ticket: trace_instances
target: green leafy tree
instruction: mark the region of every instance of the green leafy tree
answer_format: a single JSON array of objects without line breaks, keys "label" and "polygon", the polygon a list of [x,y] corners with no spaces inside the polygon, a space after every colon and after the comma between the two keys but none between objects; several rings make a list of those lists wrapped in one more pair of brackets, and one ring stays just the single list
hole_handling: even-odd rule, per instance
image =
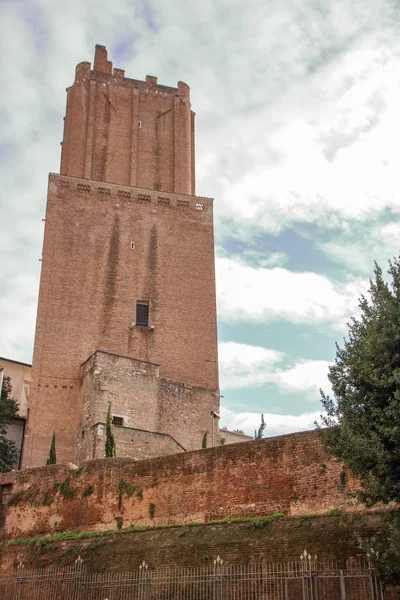
[{"label": "green leafy tree", "polygon": [[114,429],[112,421],[112,406],[110,401],[108,408],[106,424],[106,431],[105,454],[106,457],[116,457],[116,442]]},{"label": "green leafy tree", "polygon": [[15,399],[12,398],[12,387],[10,377],[4,376],[1,390],[0,403],[0,472],[6,472],[11,470],[16,467],[19,456],[19,452],[15,442],[7,439],[6,436],[8,425],[12,424],[15,418],[18,414],[18,405]]},{"label": "green leafy tree", "polygon": [[244,436],[244,431],[240,429],[235,429],[232,431],[239,434],[243,434]]},{"label": "green leafy tree", "polygon": [[333,398],[321,392],[322,401],[326,414],[322,419],[320,434],[325,447],[342,460],[361,481],[361,489],[358,495],[360,501],[369,507],[381,502],[385,504],[392,502],[399,510],[389,516],[389,531],[387,535],[369,540],[368,554],[374,565],[387,577],[400,578],[400,564],[400,259],[389,261],[389,282],[385,281],[380,267],[375,263],[375,278],[370,280],[369,297],[362,296],[359,302],[360,318],[352,318],[348,326],[348,335],[342,347],[336,344],[336,356],[334,365],[330,367],[328,376],[332,386]]},{"label": "green leafy tree", "polygon": [[49,456],[46,462],[46,465],[56,464],[57,460],[56,459],[56,454],[55,437],[55,433],[53,433],[50,449],[49,454]]},{"label": "green leafy tree", "polygon": [[265,415],[261,414],[261,422],[258,430],[255,430],[255,433],[254,438],[257,439],[262,439],[264,434],[264,432],[266,425],[264,420],[264,416]]}]

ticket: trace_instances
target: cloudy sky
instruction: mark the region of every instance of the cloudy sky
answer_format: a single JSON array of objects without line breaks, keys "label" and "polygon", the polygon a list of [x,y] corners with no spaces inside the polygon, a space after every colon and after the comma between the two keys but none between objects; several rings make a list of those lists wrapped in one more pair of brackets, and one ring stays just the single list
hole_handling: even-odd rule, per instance
[{"label": "cloudy sky", "polygon": [[356,314],[359,295],[367,289],[375,258],[384,268],[389,258],[398,254],[400,242],[400,201],[398,179],[400,168],[400,4],[392,0],[369,0],[365,3],[348,0],[136,0],[1,0],[0,7],[1,92],[0,99],[0,247],[1,251],[0,356],[31,362],[38,288],[48,172],[58,172],[65,102],[65,88],[73,83],[75,64],[93,60],[94,44],[106,45],[114,66],[126,69],[126,76],[143,80],[146,74],[157,75],[161,84],[174,85],[181,79],[191,86],[192,106],[196,113],[197,194],[215,197],[215,221],[221,390],[223,395],[222,424],[252,433],[265,413],[267,435],[310,428],[320,412],[318,387],[328,390],[327,369],[335,354],[335,341],[341,342],[350,316]]}]

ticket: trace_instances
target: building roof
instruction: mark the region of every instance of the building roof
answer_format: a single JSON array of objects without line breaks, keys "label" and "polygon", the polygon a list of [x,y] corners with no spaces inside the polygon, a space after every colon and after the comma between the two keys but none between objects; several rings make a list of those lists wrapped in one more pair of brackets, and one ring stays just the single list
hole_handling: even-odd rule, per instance
[{"label": "building roof", "polygon": [[4,361],[9,362],[16,364],[18,364],[24,366],[31,367],[32,365],[33,364],[26,363],[19,361],[15,360],[0,356],[0,361]]}]

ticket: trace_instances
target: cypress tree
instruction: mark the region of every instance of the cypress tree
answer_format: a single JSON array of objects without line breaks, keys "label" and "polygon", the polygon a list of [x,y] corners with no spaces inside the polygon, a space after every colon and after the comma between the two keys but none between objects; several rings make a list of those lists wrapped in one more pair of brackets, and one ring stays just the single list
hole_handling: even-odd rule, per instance
[{"label": "cypress tree", "polygon": [[52,440],[50,448],[49,456],[45,465],[56,464],[56,456],[55,437],[55,433],[53,433]]},{"label": "cypress tree", "polygon": [[116,457],[116,443],[114,429],[112,421],[112,406],[110,401],[109,403],[106,424],[106,431],[105,454],[106,457]]}]

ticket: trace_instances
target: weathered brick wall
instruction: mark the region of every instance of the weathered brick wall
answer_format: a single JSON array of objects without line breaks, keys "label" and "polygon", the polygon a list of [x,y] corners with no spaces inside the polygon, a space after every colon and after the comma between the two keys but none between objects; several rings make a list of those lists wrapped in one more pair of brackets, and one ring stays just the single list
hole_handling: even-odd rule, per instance
[{"label": "weathered brick wall", "polygon": [[[115,432],[118,456],[132,458],[140,460],[185,452],[184,449],[170,435],[162,433],[158,433],[137,429],[114,427]],[[100,449],[102,450],[101,459],[104,455],[105,430],[103,441]]]},{"label": "weathered brick wall", "polygon": [[219,435],[219,444],[222,445],[227,444],[240,443],[246,441],[252,441],[253,437],[249,436],[225,429],[220,429],[218,433]]},{"label": "weathered brick wall", "polygon": [[132,428],[167,434],[176,440],[162,441],[155,436],[147,436],[148,440],[153,439],[156,445],[152,450],[149,446],[143,455],[143,444],[138,448],[134,445],[138,438],[120,429],[117,433],[117,456],[129,456],[133,458],[147,458],[200,448],[204,432],[211,439],[211,422],[210,409],[218,410],[218,399],[213,392],[160,378],[158,365],[108,353],[97,351],[83,364],[81,389],[82,399],[81,421],[79,425],[78,442],[78,461],[104,457],[104,425],[110,401],[113,415],[122,418],[124,427]]},{"label": "weathered brick wall", "polygon": [[[97,348],[160,365],[160,376],[192,386],[204,387],[218,394],[218,379],[213,234],[212,200],[170,194],[161,196],[158,192],[112,185],[102,186],[90,181],[51,175],[50,180],[32,378],[28,432],[23,465],[28,466],[44,465],[49,450],[52,432],[56,432],[59,459],[76,462],[76,440],[81,407],[79,395],[81,365]],[[154,330],[144,327],[129,327],[135,320],[136,303],[140,300],[148,300],[150,305],[149,320]],[[207,410],[218,409],[218,395]],[[204,210],[195,210],[199,202]]]},{"label": "weathered brick wall", "polygon": [[339,560],[345,567],[346,559],[362,555],[357,538],[370,535],[382,527],[379,515],[369,515],[356,518],[347,516],[287,517],[283,519],[274,519],[260,524],[249,522],[237,522],[203,525],[193,525],[117,533],[98,538],[64,541],[60,540],[50,541],[46,544],[9,546],[0,547],[0,570],[8,571],[22,562],[28,566],[42,567],[51,564],[70,564],[80,555],[89,572],[104,571],[126,571],[136,569],[144,561],[152,568],[168,568],[192,566],[205,566],[220,556],[226,565],[297,560],[304,549],[321,560]]},{"label": "weathered brick wall", "polygon": [[61,174],[86,179],[191,195],[195,193],[194,186],[194,115],[191,110],[189,86],[180,81],[177,88],[158,85],[156,77],[146,76],[146,82],[125,78],[123,69],[112,69],[112,63],[108,61],[106,49],[97,45],[93,70],[87,61],[77,65],[75,83],[67,89],[67,100],[61,168]]},{"label": "weathered brick wall", "polygon": [[[335,508],[356,511],[342,491],[354,489],[356,483],[337,461],[325,455],[315,431],[289,435],[136,462],[129,459],[105,459],[87,462],[82,471],[59,465],[28,470],[0,476],[0,483],[14,482],[14,492],[30,489],[16,506],[10,506],[7,510],[5,530],[7,536],[23,536],[41,532],[49,533],[55,530],[84,529],[113,529],[117,518],[121,518],[124,526],[134,523],[140,525],[179,523],[193,520],[203,522],[234,516],[268,515],[278,511],[293,516],[312,514],[325,514]],[[66,498],[60,491],[59,484],[68,479],[73,493],[72,498]],[[85,491],[91,486],[92,492],[89,496]],[[37,490],[37,494],[32,501],[32,493]]]},{"label": "weathered brick wall", "polygon": [[[52,435],[56,432],[58,460],[77,461],[76,443],[83,405],[79,395],[81,365],[97,349],[160,365],[160,376],[172,381],[210,390],[207,401],[198,405],[198,420],[203,421],[201,411],[218,410],[219,400],[213,225],[213,200],[194,197],[194,115],[191,111],[189,86],[179,81],[177,88],[158,85],[155,77],[147,76],[145,81],[127,79],[121,69],[113,69],[104,47],[97,45],[93,70],[86,61],[77,66],[75,83],[68,89],[61,168],[61,176],[50,175],[38,311],[33,362],[29,420],[23,460],[23,466],[39,466],[45,463]],[[168,430],[150,421],[165,414],[164,405],[169,404],[180,410],[185,406],[184,395],[180,387],[171,399],[162,397],[157,411],[143,398],[141,415],[150,417],[140,427],[172,434],[170,423],[192,442],[184,447],[200,447],[198,431],[185,432],[185,421],[191,421],[194,407],[190,407],[188,418],[175,419],[176,411],[168,415]],[[136,319],[137,301],[149,302],[149,327],[130,326]]]}]

